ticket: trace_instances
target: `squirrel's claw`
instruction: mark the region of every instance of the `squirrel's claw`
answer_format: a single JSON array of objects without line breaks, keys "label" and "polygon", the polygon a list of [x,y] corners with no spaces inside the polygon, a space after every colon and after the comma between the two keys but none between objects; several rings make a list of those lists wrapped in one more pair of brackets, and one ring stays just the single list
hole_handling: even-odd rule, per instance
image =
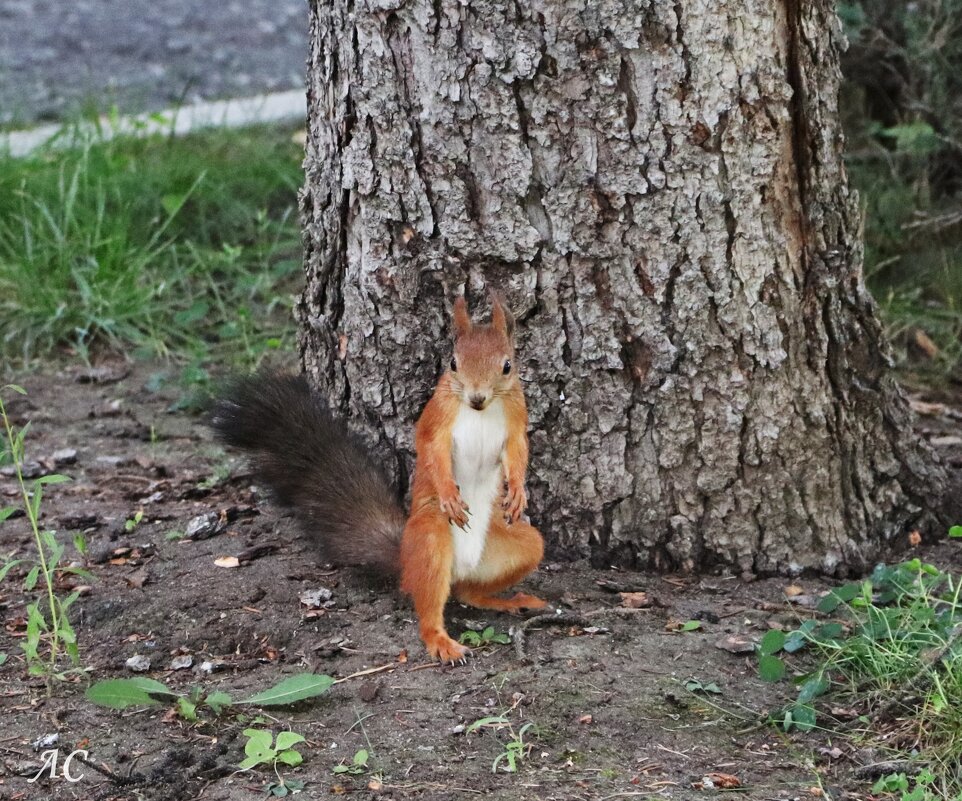
[{"label": "squirrel's claw", "polygon": [[526,494],[523,485],[518,483],[509,482],[507,491],[502,505],[505,512],[506,523],[513,523],[517,521],[523,513],[526,506]]},{"label": "squirrel's claw", "polygon": [[463,529],[467,528],[469,517],[468,519],[469,507],[465,503],[457,490],[439,498],[439,503],[441,511],[445,514],[450,522]]}]

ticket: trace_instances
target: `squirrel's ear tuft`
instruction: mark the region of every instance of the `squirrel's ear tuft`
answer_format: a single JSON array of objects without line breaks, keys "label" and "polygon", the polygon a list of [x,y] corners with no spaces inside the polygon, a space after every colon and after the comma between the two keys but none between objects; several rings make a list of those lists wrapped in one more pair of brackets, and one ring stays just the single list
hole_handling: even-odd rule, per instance
[{"label": "squirrel's ear tuft", "polygon": [[472,323],[469,315],[465,298],[461,296],[455,300],[452,316],[453,326],[455,339],[461,338],[470,331]]},{"label": "squirrel's ear tuft", "polygon": [[493,305],[492,320],[492,324],[495,329],[502,332],[510,339],[514,333],[515,323],[514,317],[502,302],[499,297],[494,296],[492,300]]}]

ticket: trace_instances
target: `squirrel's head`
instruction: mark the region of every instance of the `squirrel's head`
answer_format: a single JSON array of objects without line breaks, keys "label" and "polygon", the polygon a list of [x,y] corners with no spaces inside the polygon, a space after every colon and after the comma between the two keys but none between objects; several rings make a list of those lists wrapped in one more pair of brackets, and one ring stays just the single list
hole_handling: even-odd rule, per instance
[{"label": "squirrel's head", "polygon": [[493,309],[491,324],[485,325],[472,323],[465,299],[460,296],[455,302],[452,316],[454,339],[454,350],[449,372],[453,389],[460,397],[463,403],[477,410],[483,410],[500,394],[507,392],[518,379],[514,359],[513,333],[514,329],[514,318],[496,297],[492,300]]}]

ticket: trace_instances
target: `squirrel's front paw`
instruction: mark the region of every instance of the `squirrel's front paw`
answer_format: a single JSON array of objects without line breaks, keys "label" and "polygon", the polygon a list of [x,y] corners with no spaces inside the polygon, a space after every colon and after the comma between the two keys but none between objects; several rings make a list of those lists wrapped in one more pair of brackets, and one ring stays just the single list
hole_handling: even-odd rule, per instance
[{"label": "squirrel's front paw", "polygon": [[447,517],[449,521],[454,523],[459,527],[463,529],[467,527],[469,507],[464,502],[461,496],[457,484],[453,484],[443,492],[439,493],[439,501],[441,510]]},{"label": "squirrel's front paw", "polygon": [[442,633],[425,639],[425,644],[430,655],[442,662],[450,663],[463,662],[470,653],[470,649],[460,644],[445,634]]},{"label": "squirrel's front paw", "polygon": [[507,490],[503,503],[503,508],[507,522],[512,523],[516,522],[524,512],[527,500],[523,482],[508,481]]}]

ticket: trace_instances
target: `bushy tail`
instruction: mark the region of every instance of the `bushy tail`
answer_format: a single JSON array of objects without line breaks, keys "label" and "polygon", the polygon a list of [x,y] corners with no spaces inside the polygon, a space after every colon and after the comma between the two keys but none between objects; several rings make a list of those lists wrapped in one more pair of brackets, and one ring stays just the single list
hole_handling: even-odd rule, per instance
[{"label": "bushy tail", "polygon": [[304,377],[263,372],[234,382],[214,407],[210,425],[225,443],[248,451],[256,473],[272,489],[278,502],[293,509],[296,518],[309,535],[318,541],[326,558],[338,564],[371,567],[383,573],[397,573],[399,546],[405,518],[397,493],[358,439],[348,431],[344,423],[334,417],[320,397],[312,391]]}]

